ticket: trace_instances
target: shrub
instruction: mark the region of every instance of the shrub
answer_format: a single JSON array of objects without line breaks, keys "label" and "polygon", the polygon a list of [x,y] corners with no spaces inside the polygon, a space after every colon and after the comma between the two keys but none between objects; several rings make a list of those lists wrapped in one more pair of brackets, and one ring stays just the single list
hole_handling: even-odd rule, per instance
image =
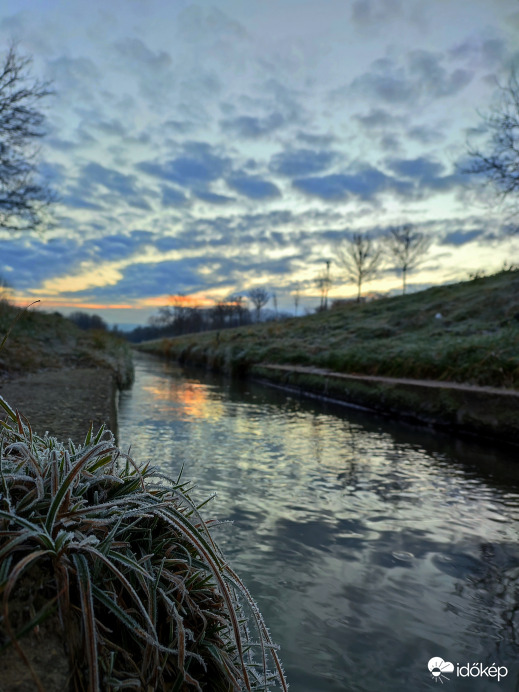
[{"label": "shrub", "polygon": [[[102,429],[94,436],[91,428],[82,447],[58,442],[54,437],[34,435],[29,423],[0,396],[0,405],[7,416],[0,426],[0,645],[14,648],[30,670],[37,690],[44,688],[24,649],[24,636],[52,617],[58,617],[74,690],[111,691],[123,689],[174,691],[201,690],[221,691],[287,689],[281,665],[259,610],[238,576],[227,565],[210,532],[212,522],[204,520],[189,495],[188,483],[170,479],[148,465],[140,466],[115,446],[112,434]],[[32,615],[23,622],[13,618],[13,603],[37,570],[44,593]],[[254,625],[254,639],[249,632],[248,621]]]}]

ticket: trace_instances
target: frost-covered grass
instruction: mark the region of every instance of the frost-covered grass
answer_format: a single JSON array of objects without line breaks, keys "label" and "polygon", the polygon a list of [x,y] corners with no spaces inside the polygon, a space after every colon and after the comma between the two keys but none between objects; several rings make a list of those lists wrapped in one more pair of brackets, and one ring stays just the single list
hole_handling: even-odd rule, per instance
[{"label": "frost-covered grass", "polygon": [[[115,446],[112,434],[102,429],[94,436],[90,429],[82,446],[64,444],[51,437],[38,437],[24,418],[0,397],[0,405],[5,418],[0,427],[0,649],[12,648],[31,667],[24,645],[24,636],[42,626],[49,617],[57,617],[72,677],[71,689],[110,692],[122,689],[183,691],[192,690],[221,691],[287,689],[281,665],[261,615],[243,583],[226,562],[212,536],[211,521],[205,520],[191,499],[187,482],[167,478],[149,465],[140,466]],[[26,619],[12,618],[14,605],[37,570],[39,576],[37,606]],[[34,689],[43,690],[37,671],[32,667]]]},{"label": "frost-covered grass", "polygon": [[130,348],[127,342],[107,331],[82,331],[69,320],[56,313],[47,313],[31,309],[23,311],[6,301],[0,299],[0,344],[4,342],[0,352],[0,376],[3,371],[12,374],[26,373],[44,368],[55,369],[65,366],[78,367],[103,367],[111,369],[115,374],[119,387],[129,386],[133,379],[133,368]]},{"label": "frost-covered grass", "polygon": [[195,334],[140,344],[139,348],[185,362],[242,374],[257,363],[293,364],[319,367],[345,373],[451,381],[519,389],[519,271],[506,270],[495,275],[451,285],[440,286],[409,295],[383,298],[365,303],[345,303],[325,312],[278,322],[265,323],[213,333]]}]

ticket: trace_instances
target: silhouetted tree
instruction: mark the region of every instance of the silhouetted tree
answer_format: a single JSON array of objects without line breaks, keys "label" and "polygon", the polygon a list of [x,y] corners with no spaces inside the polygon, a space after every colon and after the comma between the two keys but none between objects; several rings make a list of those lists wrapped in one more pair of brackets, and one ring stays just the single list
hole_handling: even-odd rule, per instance
[{"label": "silhouetted tree", "polygon": [[292,292],[293,297],[294,301],[294,308],[295,310],[294,313],[296,317],[297,315],[300,301],[301,287],[299,282],[297,282],[293,291]]},{"label": "silhouetted tree", "polygon": [[431,239],[420,232],[414,230],[411,224],[404,225],[390,228],[387,237],[387,245],[388,251],[395,263],[396,269],[402,271],[403,283],[403,294],[406,294],[407,282],[407,277],[410,272],[417,268],[431,245]]},{"label": "silhouetted tree", "polygon": [[227,324],[231,321],[232,309],[228,302],[221,300],[223,301],[217,301],[214,306],[211,310],[212,326],[213,329],[222,329],[231,325]]},{"label": "silhouetted tree", "polygon": [[319,310],[326,310],[328,306],[328,294],[332,285],[332,281],[330,271],[331,260],[325,260],[326,268],[318,276],[316,280],[316,284],[318,288],[321,295],[321,298]]},{"label": "silhouetted tree", "polygon": [[367,280],[375,276],[379,269],[382,259],[382,249],[372,240],[368,234],[354,233],[351,238],[346,240],[337,252],[339,263],[344,267],[347,278],[355,283],[357,287],[357,302],[360,302],[362,284]]},{"label": "silhouetted tree", "polygon": [[150,318],[151,325],[159,329],[162,336],[171,336],[189,333],[195,333],[210,328],[208,313],[198,306],[186,305],[186,297],[181,294],[170,297],[171,304],[165,307],[159,308],[158,314]]},{"label": "silhouetted tree", "polygon": [[31,59],[17,54],[14,45],[7,52],[0,67],[0,227],[12,230],[29,230],[38,227],[42,222],[44,211],[53,198],[52,192],[38,179],[35,142],[44,135],[43,125],[45,119],[38,107],[40,101],[50,94],[49,85],[30,78]]},{"label": "silhouetted tree", "polygon": [[251,319],[249,311],[246,304],[246,298],[238,292],[230,295],[227,299],[231,314],[231,326],[241,326],[250,323]]},{"label": "silhouetted tree", "polygon": [[69,314],[68,319],[81,329],[84,330],[92,329],[107,330],[109,325],[98,315],[92,315],[79,311]]},{"label": "silhouetted tree", "polygon": [[[499,195],[503,198],[515,197],[519,191],[519,80],[515,68],[511,73],[506,84],[500,86],[500,98],[498,103],[487,115],[483,116],[483,124],[489,135],[487,146],[483,148],[476,148],[469,146],[468,153],[472,160],[463,170],[467,173],[481,175],[491,182]],[[517,211],[517,202],[513,203]]]},{"label": "silhouetted tree", "polygon": [[270,298],[269,292],[265,289],[260,287],[255,287],[257,288],[250,289],[247,294],[249,298],[254,306],[256,315],[256,321],[260,321],[261,310],[268,302]]},{"label": "silhouetted tree", "polygon": [[150,327],[137,327],[126,335],[127,339],[135,342],[162,337],[170,337],[190,333],[195,333],[215,329],[226,329],[231,327],[251,323],[250,313],[246,306],[244,297],[240,295],[234,295],[224,300],[218,301],[210,308],[189,305],[189,298],[182,295],[170,297],[171,305],[160,308],[157,314],[149,319]]}]

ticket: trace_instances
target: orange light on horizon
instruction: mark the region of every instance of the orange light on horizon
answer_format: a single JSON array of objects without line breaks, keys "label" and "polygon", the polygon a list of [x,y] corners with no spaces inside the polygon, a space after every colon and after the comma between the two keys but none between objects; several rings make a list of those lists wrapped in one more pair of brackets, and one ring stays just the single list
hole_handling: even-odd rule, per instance
[{"label": "orange light on horizon", "polygon": [[[36,300],[41,308],[66,308],[98,310],[101,309],[135,309],[139,306],[128,304],[108,304],[84,302],[78,302],[56,299],[47,299],[43,297]],[[17,297],[10,302],[17,307],[26,307],[29,303],[34,301],[35,297]]]},{"label": "orange light on horizon", "polygon": [[132,303],[107,303],[60,298],[54,296],[50,297],[18,294],[17,296],[8,296],[13,305],[23,308],[36,300],[39,302],[39,308],[46,309],[56,309],[63,308],[83,310],[123,310],[154,309],[171,305],[176,305],[184,307],[212,307],[216,301],[206,295],[176,295],[166,294],[137,299]]},{"label": "orange light on horizon", "polygon": [[182,307],[206,307],[214,305],[214,300],[203,295],[199,295],[195,294],[191,295],[170,295],[166,298],[169,305],[178,305]]}]

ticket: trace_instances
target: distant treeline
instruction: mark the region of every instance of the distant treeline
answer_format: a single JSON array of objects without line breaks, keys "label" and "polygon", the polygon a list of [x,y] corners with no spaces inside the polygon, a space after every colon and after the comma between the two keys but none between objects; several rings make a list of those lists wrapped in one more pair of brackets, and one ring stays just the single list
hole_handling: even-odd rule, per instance
[{"label": "distant treeline", "polygon": [[[246,305],[244,300],[237,298],[228,302],[219,302],[209,308],[197,306],[186,306],[181,304],[160,308],[157,315],[151,318],[149,326],[139,326],[129,332],[123,332],[116,328],[112,329],[130,342],[137,343],[147,340],[177,336],[186,334],[212,330],[221,330],[233,327],[247,325],[253,323],[253,314]],[[69,315],[68,319],[75,323],[81,329],[96,329],[107,330],[108,326],[100,316],[80,312],[76,312]],[[267,319],[272,316],[264,315]]]},{"label": "distant treeline", "polygon": [[212,330],[220,330],[238,326],[248,325],[253,321],[251,312],[246,306],[242,300],[237,299],[231,302],[219,302],[209,308],[197,306],[188,306],[177,304],[159,309],[158,315],[151,318],[149,326],[136,328],[125,335],[128,340],[135,343],[147,340]]},{"label": "distant treeline", "polygon": [[108,330],[108,325],[99,315],[92,315],[78,311],[69,315],[68,319],[81,329],[84,330],[96,329],[105,331]]}]

